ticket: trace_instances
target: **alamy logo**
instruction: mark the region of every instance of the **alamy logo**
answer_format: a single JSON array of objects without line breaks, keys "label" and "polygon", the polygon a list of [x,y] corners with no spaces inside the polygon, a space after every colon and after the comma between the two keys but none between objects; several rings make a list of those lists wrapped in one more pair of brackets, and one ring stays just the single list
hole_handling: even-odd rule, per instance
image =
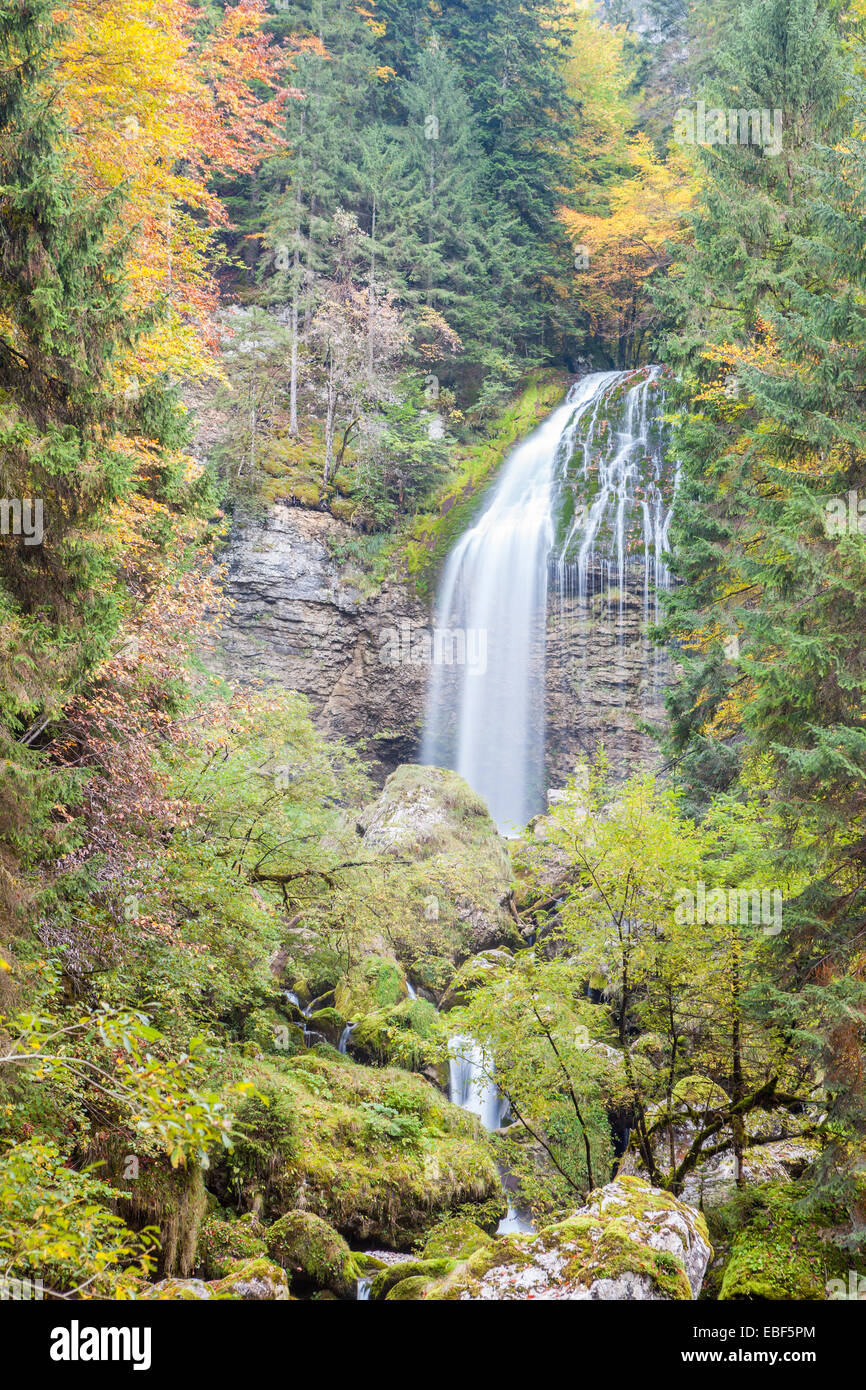
[{"label": "alamy logo", "polygon": [[0,535],[14,535],[23,537],[25,545],[41,545],[43,538],[43,499],[0,498]]},{"label": "alamy logo", "polygon": [[57,1362],[84,1361],[120,1361],[131,1362],[134,1370],[149,1370],[151,1363],[151,1348],[152,1332],[150,1327],[104,1327],[80,1326],[78,1320],[72,1320],[70,1327],[55,1327],[51,1333],[50,1359]]},{"label": "alamy logo", "polygon": [[781,109],[727,109],[711,108],[708,112],[705,101],[697,101],[695,111],[682,107],[678,109],[674,123],[674,141],[678,144],[706,146],[723,145],[752,145],[762,148],[767,155],[778,156],[782,151],[782,128],[783,114]]},{"label": "alamy logo", "polygon": [[40,1279],[32,1280],[27,1277],[14,1277],[0,1276],[0,1301],[26,1301],[35,1300],[40,1301],[44,1299],[44,1285]]},{"label": "alamy logo", "polygon": [[781,933],[783,900],[780,889],[716,888],[707,891],[705,883],[697,883],[694,889],[676,889],[674,919],[678,925],[700,923],[742,925],[749,923],[763,926],[765,935],[775,936]]},{"label": "alamy logo", "polygon": [[866,497],[861,497],[856,489],[848,491],[846,497],[829,498],[824,505],[824,525],[825,533],[829,537],[847,534],[854,535],[866,535]]},{"label": "alamy logo", "polygon": [[855,1271],[849,1270],[847,1283],[841,1278],[835,1278],[828,1280],[825,1286],[828,1299],[835,1300],[866,1301],[866,1279]]},{"label": "alamy logo", "polygon": [[414,628],[409,620],[403,620],[399,627],[388,627],[382,630],[379,640],[380,658],[383,664],[391,666],[407,665],[466,666],[472,675],[483,675],[487,669],[487,629]]}]

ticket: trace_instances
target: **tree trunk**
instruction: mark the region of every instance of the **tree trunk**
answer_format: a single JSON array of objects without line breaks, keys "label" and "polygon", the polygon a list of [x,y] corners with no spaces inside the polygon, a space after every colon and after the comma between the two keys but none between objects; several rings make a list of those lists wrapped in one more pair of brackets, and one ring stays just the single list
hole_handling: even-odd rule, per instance
[{"label": "tree trunk", "polygon": [[293,281],[291,315],[290,399],[290,410],[289,433],[290,437],[297,437],[298,432],[297,392],[298,380],[298,342],[299,308],[298,302],[300,269],[300,260],[299,249],[296,243],[293,256]]},{"label": "tree trunk", "polygon": [[330,484],[333,466],[334,436],[334,427],[336,411],[337,396],[335,374],[335,367],[332,351],[329,355],[327,386],[327,398],[325,440],[325,455],[323,475],[323,484],[326,489]]},{"label": "tree trunk", "polygon": [[371,229],[371,250],[370,273],[368,289],[368,341],[367,345],[368,367],[368,374],[372,381],[374,366],[374,335],[376,302],[375,289],[375,242],[377,219],[377,200],[374,192],[372,204]]}]

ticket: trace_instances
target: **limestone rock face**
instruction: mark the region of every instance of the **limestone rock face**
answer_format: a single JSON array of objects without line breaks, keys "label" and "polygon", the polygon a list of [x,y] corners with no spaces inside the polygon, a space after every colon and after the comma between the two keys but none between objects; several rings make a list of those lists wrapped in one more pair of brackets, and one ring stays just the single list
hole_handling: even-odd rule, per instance
[{"label": "limestone rock face", "polygon": [[[236,683],[254,679],[300,691],[309,698],[316,724],[325,732],[363,746],[378,781],[416,756],[423,724],[429,669],[420,637],[430,629],[431,612],[408,584],[390,582],[371,594],[364,578],[336,556],[332,548],[353,538],[352,529],[328,513],[276,502],[263,518],[237,521],[221,559],[228,568],[226,592],[232,605],[209,664]],[[563,786],[580,756],[592,754],[601,739],[615,776],[658,762],[657,746],[637,728],[640,720],[656,721],[663,712],[664,685],[672,676],[663,658],[652,650],[645,637],[642,579],[636,569],[621,603],[618,590],[608,590],[601,574],[589,578],[600,587],[591,599],[589,614],[551,589],[546,639],[546,771],[548,786]]]},{"label": "limestone rock face", "polygon": [[535,1235],[503,1238],[474,1253],[443,1281],[430,1283],[412,1296],[433,1300],[456,1299],[461,1301],[524,1300],[582,1300],[657,1301],[696,1299],[712,1253],[703,1217],[688,1205],[637,1177],[620,1178],[591,1194],[587,1204],[564,1221]]},{"label": "limestone rock face", "polygon": [[573,598],[562,599],[554,589],[549,596],[546,644],[546,768],[549,787],[564,787],[578,759],[594,755],[599,742],[603,742],[613,776],[625,777],[639,768],[658,766],[660,759],[657,743],[639,729],[639,721],[659,722],[664,714],[664,690],[672,675],[670,662],[652,647],[646,636],[642,568],[628,567],[630,586],[621,597],[619,589],[608,589],[602,575],[589,575],[589,584],[599,588],[589,599],[588,612]]},{"label": "limestone rock face", "polygon": [[331,547],[353,537],[352,529],[329,514],[276,503],[264,518],[237,522],[221,559],[228,571],[226,590],[232,606],[211,659],[212,667],[234,682],[256,679],[307,694],[320,730],[356,743],[365,742],[375,773],[382,777],[415,754],[423,717],[428,667],[402,658],[413,649],[402,637],[421,631],[429,621],[426,607],[404,586],[390,582],[372,596],[364,594],[360,575],[354,583],[347,566],[336,559]]}]

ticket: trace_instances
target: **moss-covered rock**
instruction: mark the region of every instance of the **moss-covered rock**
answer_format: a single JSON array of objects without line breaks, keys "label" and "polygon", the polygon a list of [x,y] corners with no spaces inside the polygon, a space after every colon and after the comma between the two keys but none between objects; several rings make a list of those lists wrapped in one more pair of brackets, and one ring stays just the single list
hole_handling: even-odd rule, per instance
[{"label": "moss-covered rock", "polygon": [[250,1301],[286,1301],[290,1297],[288,1280],[285,1271],[278,1265],[263,1258],[235,1261],[226,1276],[212,1285],[214,1297]]},{"label": "moss-covered rock", "polygon": [[798,1210],[796,1204],[799,1193],[794,1189],[772,1184],[748,1194],[750,1211],[744,1228],[734,1238],[722,1280],[719,1298],[723,1301],[754,1300],[784,1301],[825,1299],[828,1274],[846,1275],[851,1258],[824,1238],[824,1222],[811,1219]]},{"label": "moss-covered rock", "polygon": [[438,1257],[440,1258],[411,1260],[390,1265],[374,1278],[370,1291],[370,1301],[383,1301],[396,1285],[404,1280],[417,1277],[426,1280],[439,1278],[450,1272],[458,1262],[454,1258]]},{"label": "moss-covered rock", "polygon": [[252,1011],[244,1024],[243,1037],[246,1042],[257,1044],[258,1054],[279,1053],[283,1055],[302,1051],[304,1047],[304,1031],[299,1010],[289,1009],[285,1013],[271,1008],[260,1008]]},{"label": "moss-covered rock", "polygon": [[683,1203],[640,1178],[618,1179],[590,1195],[587,1205],[559,1223],[530,1236],[508,1236],[478,1249],[442,1279],[415,1286],[410,1296],[430,1300],[523,1300],[528,1298],[549,1300],[687,1300],[697,1297],[712,1252],[703,1217]]},{"label": "moss-covered rock", "polygon": [[377,801],[362,812],[358,819],[368,849],[382,856],[401,860],[404,904],[389,926],[389,936],[413,977],[431,987],[434,972],[425,970],[425,961],[450,959],[452,963],[498,945],[519,946],[525,944],[504,904],[513,884],[508,852],[483,802],[455,772],[413,764],[400,767],[388,779]]},{"label": "moss-covered rock", "polygon": [[667,1051],[665,1041],[660,1034],[651,1032],[643,1034],[634,1041],[631,1048],[633,1056],[640,1057],[649,1062],[653,1067],[660,1067],[665,1059]]},{"label": "moss-covered rock", "polygon": [[373,1012],[394,1007],[408,1000],[409,993],[404,970],[395,958],[375,954],[369,954],[356,963],[348,977],[337,985],[335,992],[335,1004],[347,1019],[356,1019]]},{"label": "moss-covered rock", "polygon": [[217,1281],[170,1278],[145,1287],[137,1296],[147,1301],[207,1301],[211,1300],[274,1301],[288,1301],[291,1297],[287,1277],[283,1269],[264,1258],[234,1261],[225,1276]]},{"label": "moss-covered rock", "polygon": [[261,1257],[265,1252],[265,1230],[253,1215],[249,1215],[244,1219],[227,1220],[219,1216],[211,1216],[203,1223],[198,1236],[196,1263],[206,1279],[218,1279],[224,1277],[236,1261]]},{"label": "moss-covered rock", "polygon": [[238,1104],[239,1134],[233,1154],[220,1162],[212,1178],[216,1190],[222,1185],[226,1202],[239,1199],[250,1208],[260,1205],[264,1219],[272,1221],[302,1206],[354,1242],[381,1241],[387,1248],[404,1249],[441,1216],[468,1203],[478,1205],[480,1224],[495,1226],[506,1206],[490,1140],[474,1117],[450,1103],[427,1080],[403,1071],[362,1067],[345,1058],[307,1054],[278,1063],[262,1059],[249,1063],[248,1074],[260,1093]]},{"label": "moss-covered rock", "polygon": [[292,1276],[299,1286],[310,1286],[317,1289],[329,1289],[342,1298],[354,1296],[355,1284],[360,1272],[356,1267],[348,1244],[336,1231],[318,1216],[306,1211],[292,1211],[282,1217],[267,1230],[266,1247],[269,1256]]},{"label": "moss-covered rock", "polygon": [[427,1068],[437,1069],[443,1064],[447,1039],[439,1013],[426,999],[407,999],[396,1006],[367,1014],[357,1021],[351,1034],[351,1049],[354,1055],[377,1064],[388,1063],[413,1071],[423,1071]]},{"label": "moss-covered rock", "polygon": [[466,1004],[475,989],[487,982],[500,971],[510,969],[513,964],[513,957],[509,950],[502,948],[496,948],[477,953],[456,971],[440,1003],[440,1009],[444,1013]]},{"label": "moss-covered rock", "polygon": [[320,1036],[333,1046],[338,1047],[347,1020],[338,1009],[331,1007],[314,1010],[308,1015],[308,1028],[311,1034]]},{"label": "moss-covered rock", "polygon": [[437,1223],[427,1235],[423,1245],[423,1256],[428,1259],[448,1257],[466,1258],[477,1249],[492,1245],[492,1238],[465,1212],[448,1217]]},{"label": "moss-covered rock", "polygon": [[702,1114],[710,1110],[727,1105],[730,1100],[723,1088],[709,1078],[699,1075],[689,1075],[677,1082],[673,1090],[672,1097],[674,1106],[696,1111]]},{"label": "moss-covered rock", "polygon": [[392,1287],[386,1296],[386,1301],[414,1301],[423,1296],[423,1290],[428,1287],[429,1281],[425,1275],[416,1275],[403,1279]]}]

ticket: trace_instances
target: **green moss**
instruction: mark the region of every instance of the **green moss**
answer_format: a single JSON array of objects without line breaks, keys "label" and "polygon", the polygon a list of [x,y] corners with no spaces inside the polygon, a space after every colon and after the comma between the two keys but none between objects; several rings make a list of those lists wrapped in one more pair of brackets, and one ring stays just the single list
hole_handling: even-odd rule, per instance
[{"label": "green moss", "polygon": [[326,1040],[334,1046],[338,1045],[339,1041],[347,1020],[340,1011],[334,1008],[324,1008],[312,1012],[308,1018],[308,1026],[310,1031],[322,1034]]},{"label": "green moss", "polygon": [[[824,1238],[828,1215],[815,1219],[798,1210],[797,1203],[803,1193],[794,1185],[767,1184],[749,1191],[744,1213],[742,1200],[736,1205],[745,1224],[733,1240],[718,1295],[721,1301],[754,1300],[782,1301],[797,1300],[825,1300],[827,1279],[834,1276],[846,1278],[852,1257]],[[724,1220],[731,1209],[716,1219]]]},{"label": "green moss", "polygon": [[682,1105],[700,1111],[728,1105],[728,1097],[724,1090],[710,1079],[699,1075],[688,1075],[675,1084],[672,1097],[675,1105]]},{"label": "green moss", "polygon": [[209,1285],[215,1299],[243,1299],[250,1296],[250,1285],[264,1286],[264,1293],[257,1291],[257,1296],[284,1300],[289,1297],[289,1284],[285,1271],[278,1265],[264,1258],[235,1261],[225,1277]]},{"label": "green moss", "polygon": [[371,1301],[383,1301],[396,1285],[407,1279],[419,1277],[426,1281],[432,1278],[440,1278],[451,1271],[457,1262],[453,1259],[441,1258],[414,1260],[393,1264],[377,1275],[371,1286],[370,1295]]},{"label": "green moss", "polygon": [[463,1213],[440,1220],[429,1232],[423,1244],[423,1254],[428,1260],[449,1256],[466,1259],[474,1250],[490,1246],[491,1238],[469,1214]]},{"label": "green moss", "polygon": [[423,999],[407,1000],[393,1007],[373,1012],[358,1020],[352,1035],[353,1048],[367,1054],[371,1060],[399,1066],[411,1071],[420,1071],[429,1066],[436,1066],[443,1058],[446,1038],[440,1017],[433,1005]]},{"label": "green moss", "polygon": [[402,1280],[392,1288],[386,1296],[386,1301],[414,1301],[423,1298],[430,1284],[429,1278],[421,1275],[416,1275]]},{"label": "green moss", "polygon": [[343,497],[336,496],[329,499],[328,508],[331,514],[337,519],[349,523],[357,510],[357,503],[350,499]]},{"label": "green moss", "polygon": [[306,1211],[294,1211],[286,1214],[267,1230],[266,1246],[269,1256],[301,1283],[320,1289],[330,1289],[342,1297],[353,1296],[358,1275],[347,1243],[337,1232],[318,1216]]},{"label": "green moss", "polygon": [[275,1052],[292,1054],[303,1050],[303,1027],[290,1021],[286,1016],[273,1009],[256,1009],[251,1012],[244,1025],[244,1040],[257,1044],[259,1051],[266,1054]]},{"label": "green moss", "polygon": [[452,1105],[425,1079],[401,1070],[363,1068],[342,1057],[309,1054],[277,1064],[263,1059],[249,1063],[249,1076],[268,1103],[254,1096],[240,1104],[238,1114],[241,1129],[234,1153],[224,1160],[219,1172],[224,1183],[249,1206],[260,1203],[264,1218],[277,1218],[302,1205],[353,1241],[380,1240],[392,1248],[405,1248],[444,1213],[468,1203],[490,1203],[502,1215],[505,1206],[490,1140],[470,1114]]},{"label": "green moss", "polygon": [[548,1241],[554,1234],[561,1245],[575,1243],[579,1250],[568,1262],[565,1271],[566,1278],[587,1286],[601,1279],[615,1280],[628,1273],[646,1277],[661,1295],[673,1300],[691,1300],[691,1289],[682,1261],[666,1251],[657,1251],[634,1240],[632,1219],[630,1214],[615,1217],[606,1222],[598,1239],[598,1220],[594,1217],[574,1218],[544,1234]]},{"label": "green moss", "polygon": [[265,1251],[264,1230],[254,1219],[229,1220],[213,1216],[204,1222],[199,1233],[196,1261],[206,1279],[219,1279],[226,1275],[235,1261],[263,1256]]},{"label": "green moss", "polygon": [[158,1226],[160,1233],[159,1273],[166,1276],[190,1274],[194,1266],[198,1233],[207,1211],[207,1197],[201,1168],[194,1164],[173,1169],[164,1154],[140,1155],[136,1176],[126,1177],[129,1154],[120,1150],[120,1140],[112,1139],[104,1143],[94,1144],[88,1151],[87,1162],[96,1165],[96,1174],[118,1190],[118,1212],[132,1229],[139,1230],[146,1226]]},{"label": "green moss", "polygon": [[341,981],[336,990],[336,1004],[347,1018],[357,1019],[361,1016],[377,1010],[395,1006],[408,998],[405,973],[396,959],[380,955],[369,955],[358,963],[347,980]]}]

